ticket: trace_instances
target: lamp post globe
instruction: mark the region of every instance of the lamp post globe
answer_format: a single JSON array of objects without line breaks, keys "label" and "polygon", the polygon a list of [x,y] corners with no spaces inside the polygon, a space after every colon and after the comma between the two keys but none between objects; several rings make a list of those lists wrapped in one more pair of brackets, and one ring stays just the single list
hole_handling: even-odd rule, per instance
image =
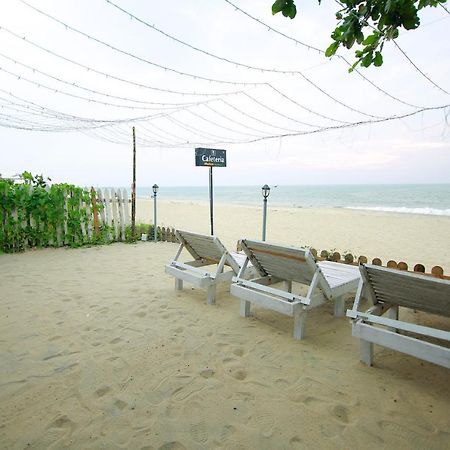
[{"label": "lamp post globe", "polygon": [[263,216],[262,237],[262,241],[265,241],[266,237],[266,232],[267,212],[267,199],[270,193],[270,187],[266,184],[260,189],[262,190],[263,202]]},{"label": "lamp post globe", "polygon": [[159,187],[156,183],[152,187],[152,188],[154,195],[153,197],[154,201],[154,242],[157,242],[157,211],[156,200],[157,194]]}]

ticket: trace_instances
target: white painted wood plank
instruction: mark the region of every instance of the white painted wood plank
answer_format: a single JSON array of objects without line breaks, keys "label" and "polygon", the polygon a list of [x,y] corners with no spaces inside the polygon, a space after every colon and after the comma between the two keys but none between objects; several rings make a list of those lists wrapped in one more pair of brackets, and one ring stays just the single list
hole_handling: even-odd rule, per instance
[{"label": "white painted wood plank", "polygon": [[280,298],[276,298],[271,295],[242,286],[233,283],[230,288],[230,293],[242,300],[257,304],[267,309],[273,310],[292,317],[299,306],[301,302],[289,302]]},{"label": "white painted wood plank", "polygon": [[125,228],[124,207],[124,203],[122,195],[122,189],[117,189],[116,194],[117,198],[118,216],[119,223],[120,235],[122,241],[125,241]]},{"label": "white painted wood plank", "polygon": [[197,287],[205,288],[211,284],[211,279],[206,276],[196,275],[169,265],[165,265],[165,272],[169,275],[182,280]]},{"label": "white painted wood plank", "polygon": [[[111,193],[110,189],[106,189],[104,190],[105,208],[105,212],[108,226],[111,227],[113,223],[112,213],[111,204],[112,206]],[[112,240],[112,236],[111,234],[111,238]]]},{"label": "white painted wood plank", "polygon": [[411,355],[420,359],[428,361],[445,367],[450,369],[450,349],[448,348],[406,336],[383,329],[378,328],[357,321],[353,323],[352,335],[369,342],[404,353]]},{"label": "white painted wood plank", "polygon": [[123,189],[122,192],[123,205],[124,215],[124,222],[125,226],[129,226],[131,222],[130,219],[130,204],[127,189]]},{"label": "white painted wood plank", "polygon": [[105,201],[103,193],[101,189],[97,189],[96,192],[96,194],[98,199],[98,203],[102,205],[101,211],[99,213],[99,217],[102,224],[107,224],[106,215]]},{"label": "white painted wood plank", "polygon": [[118,207],[118,203],[115,190],[111,188],[111,202],[112,218],[114,230],[114,240],[118,241],[120,237],[119,230],[119,226]]},{"label": "white painted wood plank", "polygon": [[357,319],[361,319],[367,322],[401,330],[419,334],[444,340],[450,342],[450,332],[420,325],[392,319],[362,312],[350,310],[347,311],[347,316]]}]

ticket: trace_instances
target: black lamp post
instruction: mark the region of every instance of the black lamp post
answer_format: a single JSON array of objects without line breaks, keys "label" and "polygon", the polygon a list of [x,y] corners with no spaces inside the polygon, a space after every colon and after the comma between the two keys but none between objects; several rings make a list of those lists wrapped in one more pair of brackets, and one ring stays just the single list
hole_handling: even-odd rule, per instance
[{"label": "black lamp post", "polygon": [[262,237],[262,241],[265,241],[266,237],[266,231],[267,211],[267,199],[270,193],[270,187],[266,184],[260,189],[262,189],[263,201],[263,220]]},{"label": "black lamp post", "polygon": [[156,183],[152,187],[153,192],[154,204],[154,241],[157,242],[157,194],[159,187]]}]

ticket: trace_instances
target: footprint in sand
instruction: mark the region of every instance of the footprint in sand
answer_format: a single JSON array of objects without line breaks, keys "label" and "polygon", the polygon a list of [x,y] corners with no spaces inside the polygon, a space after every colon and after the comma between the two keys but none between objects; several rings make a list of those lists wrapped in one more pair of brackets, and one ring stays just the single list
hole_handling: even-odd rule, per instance
[{"label": "footprint in sand", "polygon": [[234,362],[237,361],[235,358],[227,357],[222,360],[222,362],[225,364],[229,364]]},{"label": "footprint in sand", "polygon": [[433,446],[431,439],[433,433],[425,429],[421,429],[420,432],[414,430],[410,427],[407,427],[391,421],[382,420],[378,422],[378,426],[380,427],[384,434],[385,439],[387,441],[393,437],[400,439],[405,442],[413,440],[415,444],[414,448],[420,449],[424,448],[431,449],[439,448],[439,445]]},{"label": "footprint in sand", "polygon": [[237,380],[242,381],[246,379],[247,377],[247,373],[245,370],[239,369],[232,373],[233,378],[234,378]]},{"label": "footprint in sand", "polygon": [[118,337],[110,341],[110,344],[116,344],[121,342],[122,340],[122,338]]},{"label": "footprint in sand", "polygon": [[175,441],[171,442],[168,442],[159,447],[158,450],[187,450],[187,449],[184,445],[179,442]]},{"label": "footprint in sand", "polygon": [[331,422],[325,422],[327,423],[322,423],[320,426],[321,433],[324,437],[331,438],[342,434],[342,432],[345,428],[344,424],[339,424]]},{"label": "footprint in sand", "polygon": [[231,437],[236,433],[236,428],[232,425],[227,425],[223,427],[221,432],[220,435],[220,441],[223,442],[227,441]]},{"label": "footprint in sand", "polygon": [[101,387],[95,391],[96,396],[100,398],[104,396],[110,392],[111,391],[111,387],[107,386],[103,386]]},{"label": "footprint in sand", "polygon": [[114,402],[114,406],[120,410],[124,410],[128,405],[128,403],[119,399]]},{"label": "footprint in sand", "polygon": [[64,415],[57,418],[47,426],[47,429],[53,428],[62,429],[67,429],[71,431],[72,432],[76,427],[76,423],[71,420],[67,415]]},{"label": "footprint in sand", "polygon": [[140,318],[144,318],[147,314],[146,312],[139,312],[134,315]]},{"label": "footprint in sand", "polygon": [[58,353],[56,354],[50,355],[46,357],[43,358],[43,361],[46,361],[52,359],[57,358],[62,356],[62,353]]},{"label": "footprint in sand", "polygon": [[189,414],[193,421],[190,424],[190,433],[193,440],[198,443],[204,443],[208,440],[209,436],[204,413],[204,409],[199,405],[195,405],[194,407],[189,408]]},{"label": "footprint in sand", "polygon": [[272,414],[267,412],[263,412],[261,413],[256,415],[254,418],[260,433],[262,437],[268,438],[272,436],[275,423],[274,419]]},{"label": "footprint in sand", "polygon": [[207,368],[203,370],[200,373],[201,376],[206,379],[211,378],[215,373],[215,371],[213,369]]},{"label": "footprint in sand", "polygon": [[244,349],[240,348],[238,348],[233,351],[234,356],[235,355],[241,357],[243,356],[245,352]]},{"label": "footprint in sand", "polygon": [[302,441],[300,437],[296,435],[290,439],[289,444],[294,448],[301,445]]},{"label": "footprint in sand", "polygon": [[333,417],[339,422],[343,424],[347,424],[351,422],[351,413],[350,409],[343,405],[339,404],[333,407],[332,412]]}]

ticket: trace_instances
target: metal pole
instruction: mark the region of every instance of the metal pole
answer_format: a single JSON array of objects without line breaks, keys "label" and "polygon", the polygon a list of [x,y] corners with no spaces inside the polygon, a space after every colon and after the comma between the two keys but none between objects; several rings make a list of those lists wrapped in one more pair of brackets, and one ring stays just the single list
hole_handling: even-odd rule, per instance
[{"label": "metal pole", "polygon": [[132,238],[134,238],[135,234],[136,207],[136,143],[135,132],[135,128],[133,125],[132,129],[133,143],[133,170],[132,193],[132,213],[131,211],[132,221],[131,225],[132,231]]},{"label": "metal pole", "polygon": [[154,242],[157,242],[157,195],[158,194],[154,193]]},{"label": "metal pole", "polygon": [[209,185],[210,205],[210,217],[211,235],[215,234],[214,233],[213,213],[213,169],[212,165],[209,169]]},{"label": "metal pole", "polygon": [[262,241],[265,241],[266,237],[266,229],[267,211],[267,198],[264,198],[263,201],[263,220],[262,237]]}]

